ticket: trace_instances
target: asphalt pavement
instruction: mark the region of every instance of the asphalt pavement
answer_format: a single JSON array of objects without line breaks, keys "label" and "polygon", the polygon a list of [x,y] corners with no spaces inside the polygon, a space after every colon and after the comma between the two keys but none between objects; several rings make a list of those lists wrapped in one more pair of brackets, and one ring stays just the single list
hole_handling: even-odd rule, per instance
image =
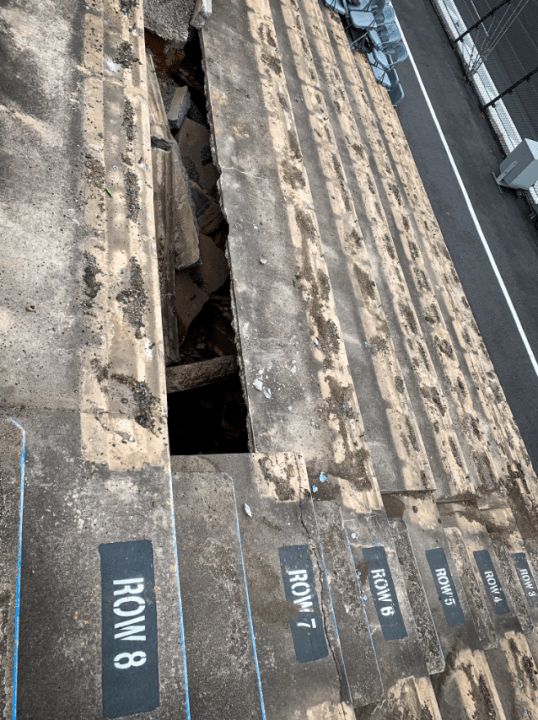
[{"label": "asphalt pavement", "polygon": [[[393,0],[394,7],[417,67],[474,209],[534,355],[538,358],[538,232],[528,218],[530,211],[525,199],[508,189],[502,196],[490,173],[497,172],[503,157],[500,145],[488,121],[481,117],[478,100],[471,86],[463,82],[463,72],[458,56],[453,50],[430,0]],[[411,62],[407,60],[396,67],[406,96],[397,111],[436,216],[488,350],[535,469],[538,474],[538,378],[484,248],[428,106]]]}]

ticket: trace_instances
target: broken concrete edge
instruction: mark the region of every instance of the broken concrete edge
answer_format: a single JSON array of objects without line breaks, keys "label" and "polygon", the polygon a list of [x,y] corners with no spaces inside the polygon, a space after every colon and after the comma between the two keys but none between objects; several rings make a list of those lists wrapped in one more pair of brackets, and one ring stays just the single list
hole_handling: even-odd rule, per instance
[{"label": "broken concrete edge", "polygon": [[156,0],[145,0],[143,11],[144,27],[151,32],[153,32],[166,41],[171,41],[181,50],[189,40],[189,17],[194,12],[195,0],[183,0],[183,2],[163,3]]},{"label": "broken concrete edge", "polygon": [[210,91],[208,74],[206,70],[207,66],[206,49],[205,44],[204,33],[200,33],[200,47],[202,55],[202,61],[204,69],[204,93],[206,100],[206,105],[207,117],[210,133],[210,145],[212,161],[217,171],[219,176],[216,183],[219,195],[221,199],[222,212],[227,221],[224,205],[222,199],[223,195],[221,182],[222,178],[222,168],[218,159],[218,151],[215,136],[215,127]]},{"label": "broken concrete edge", "polygon": [[213,192],[219,175],[218,171],[212,162],[210,132],[206,126],[194,120],[187,116],[182,123],[180,133],[176,136],[184,164],[190,178],[204,190],[209,193]]},{"label": "broken concrete edge", "polygon": [[237,306],[237,302],[235,294],[235,288],[233,270],[230,260],[228,244],[227,243],[225,253],[230,269],[230,291],[232,318],[232,327],[235,334],[235,339],[237,354],[236,356],[242,393],[247,412],[246,419],[246,425],[248,440],[248,449],[249,453],[257,453],[254,440],[255,436],[252,421],[252,416],[246,377],[246,372],[241,343],[241,336],[239,332]]},{"label": "broken concrete edge", "polygon": [[191,99],[190,93],[187,85],[177,88],[172,99],[171,105],[167,115],[171,131],[179,131],[190,107]]},{"label": "broken concrete edge", "polygon": [[178,48],[182,49],[186,43],[188,38],[188,34],[180,34],[177,32],[171,32],[167,25],[165,25],[145,15],[144,18],[144,28],[165,39],[177,43]]},{"label": "broken concrete edge", "polygon": [[150,0],[146,0],[144,8],[144,28],[156,34],[165,40],[173,42],[180,49],[184,48],[189,39],[190,27],[200,31],[212,13],[212,0],[197,0],[191,13],[192,3],[187,1],[182,3],[168,3],[173,9],[158,7]]},{"label": "broken concrete edge", "polygon": [[[200,263],[193,272],[186,269],[175,272],[175,293],[176,315],[179,326],[185,337],[192,322],[209,300],[211,295],[224,285],[229,277],[229,267],[225,254],[216,246],[210,237],[200,234],[199,239]],[[226,355],[233,354],[225,351]]]},{"label": "broken concrete edge", "polygon": [[[254,441],[254,433],[252,422],[243,356],[241,346],[241,336],[239,331],[233,273],[229,251],[228,243],[226,243],[225,254],[230,270],[230,288],[232,319],[232,327],[234,331],[237,351],[237,361],[242,392],[247,412],[247,422],[248,448],[251,453],[257,452]],[[218,159],[218,151],[215,136],[215,125],[213,121],[213,109],[210,100],[210,92],[208,74],[204,71],[204,85],[207,115],[210,133],[209,138],[212,161],[218,173],[216,185],[222,217],[227,224],[228,218],[223,200],[222,183],[223,179],[221,166]],[[205,69],[206,66],[206,51],[204,43],[204,34],[200,32],[200,46],[202,54],[202,62]]]},{"label": "broken concrete edge", "polygon": [[210,235],[217,230],[224,218],[220,204],[215,202],[211,196],[202,188],[190,178],[190,188],[195,207],[195,215],[198,222],[199,230],[203,235]]},{"label": "broken concrete edge", "polygon": [[190,390],[227,379],[236,373],[238,369],[237,361],[234,356],[223,356],[208,360],[177,366],[166,367],[167,393],[181,392]]},{"label": "broken concrete edge", "polygon": [[[175,154],[178,166],[186,186],[187,198],[192,214],[193,220],[197,233],[199,233],[200,229],[196,213],[196,208],[190,185],[191,182],[181,156],[179,145],[176,140],[175,143],[172,147],[172,152]],[[177,270],[181,269],[176,266]]]},{"label": "broken concrete edge", "polygon": [[184,167],[181,161],[181,155],[175,141],[172,150],[172,163],[173,173],[172,178],[173,212],[171,231],[175,248],[175,268],[194,265],[200,260],[199,231],[195,215],[192,210],[190,188],[185,179]]},{"label": "broken concrete edge", "polygon": [[156,229],[162,320],[164,344],[165,364],[175,360],[179,355],[179,347],[177,323],[174,298],[175,294],[175,249],[169,238],[166,207],[169,194],[166,187],[169,174],[166,167],[170,165],[170,153],[159,148],[152,146],[152,156],[154,195],[154,213]]},{"label": "broken concrete edge", "polygon": [[212,15],[212,0],[197,0],[190,23],[191,26],[198,30],[202,29],[206,21]]}]

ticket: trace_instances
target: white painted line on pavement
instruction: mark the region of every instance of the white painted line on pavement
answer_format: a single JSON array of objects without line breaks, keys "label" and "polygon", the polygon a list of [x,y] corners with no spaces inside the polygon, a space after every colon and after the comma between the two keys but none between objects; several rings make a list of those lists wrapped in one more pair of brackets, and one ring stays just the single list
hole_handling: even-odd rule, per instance
[{"label": "white painted line on pavement", "polygon": [[479,236],[507,303],[532,364],[537,377],[538,375],[538,363],[533,352],[501,275],[497,265],[479,222],[451,152],[444,134],[442,130],[414,59],[397,17],[396,20],[407,50],[409,58],[415,72],[418,81],[436,127],[458,182]]}]

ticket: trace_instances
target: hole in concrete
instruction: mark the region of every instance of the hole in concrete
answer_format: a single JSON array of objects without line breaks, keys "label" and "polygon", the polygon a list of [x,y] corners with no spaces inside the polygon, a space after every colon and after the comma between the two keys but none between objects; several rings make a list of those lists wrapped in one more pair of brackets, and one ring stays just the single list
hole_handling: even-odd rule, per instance
[{"label": "hole in concrete", "polygon": [[184,48],[178,48],[146,29],[155,211],[167,382],[169,440],[171,455],[248,452],[247,413],[239,374],[232,312],[230,272],[225,254],[229,226],[221,212],[218,185],[218,172],[212,160],[201,48],[197,32],[192,31]]},{"label": "hole in concrete", "polygon": [[240,380],[237,374],[230,379],[195,389],[168,395],[170,453],[173,455],[240,453],[248,451],[248,439],[246,427],[246,412]]}]

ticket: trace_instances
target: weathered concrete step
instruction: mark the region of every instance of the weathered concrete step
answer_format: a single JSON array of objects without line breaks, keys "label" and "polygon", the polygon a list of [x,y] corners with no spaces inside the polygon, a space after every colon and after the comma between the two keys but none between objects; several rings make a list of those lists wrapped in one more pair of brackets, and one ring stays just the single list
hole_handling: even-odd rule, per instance
[{"label": "weathered concrete step", "polygon": [[[382,505],[369,454],[362,437],[363,426],[322,247],[314,202],[300,152],[289,89],[286,80],[268,0],[240,1],[235,6],[217,5],[202,37],[209,104],[213,123],[214,157],[220,169],[220,196],[229,225],[228,254],[231,269],[233,306],[253,444],[256,451],[271,452],[301,448],[312,480],[321,474],[358,480],[364,491],[364,504],[371,508]],[[242,129],[230,133],[240,116]]]},{"label": "weathered concrete step", "polygon": [[175,515],[178,532],[178,548],[179,568],[184,597],[185,648],[187,659],[191,716],[194,720],[212,717],[227,718],[238,717],[255,720],[263,717],[263,698],[259,684],[255,639],[250,618],[250,612],[233,484],[226,474],[183,473],[173,475]]},{"label": "weathered concrete step", "polygon": [[399,518],[390,518],[388,522],[390,527],[397,557],[401,568],[411,608],[415,619],[419,641],[426,661],[429,673],[434,674],[442,671],[445,666],[445,660],[422,582],[405,522]]},{"label": "weathered concrete step", "polygon": [[[341,481],[341,509],[346,536],[353,556],[359,585],[364,601],[384,685],[387,692],[406,676],[412,675],[418,679],[440,671],[444,668],[444,658],[427,605],[424,601],[417,615],[409,597],[406,583],[394,544],[392,531],[384,510],[369,514],[362,513],[352,486]],[[315,501],[314,506],[317,515],[325,503]]]},{"label": "weathered concrete step", "polygon": [[[460,567],[468,595],[476,617],[482,617],[481,625],[485,625],[484,608],[495,626],[495,635],[500,636],[508,631],[530,633],[535,632],[521,579],[509,550],[525,551],[522,540],[518,543],[518,531],[510,511],[502,508],[481,509],[476,507],[454,503],[442,503],[439,507],[443,521],[449,532],[453,547],[460,560]],[[525,555],[520,561],[528,561]]]},{"label": "weathered concrete step", "polygon": [[[384,142],[384,128],[369,124],[363,111],[354,111],[353,96],[370,89],[354,72],[347,85],[342,78],[342,70],[325,27],[330,19],[313,0],[288,1],[282,5],[296,6],[289,14],[304,18],[303,43],[309,43],[319,80],[318,107],[310,108],[310,119],[319,117],[318,125],[325,131],[317,142],[326,159],[321,172],[317,171],[306,148],[315,146],[315,142],[307,142],[305,122],[298,123],[308,173],[322,180],[331,172],[331,165],[338,162],[340,187],[325,194],[332,198],[344,195],[352,211],[338,214],[351,219],[359,247],[354,247],[347,237],[342,243],[349,267],[363,280],[355,283],[357,300],[367,307],[373,301],[379,321],[375,333],[363,343],[354,343],[352,357],[369,358],[369,365],[380,364],[380,354],[391,367],[382,376],[393,377],[389,387],[397,390],[395,398],[385,391],[384,398],[396,420],[399,406],[407,407],[400,428],[393,422],[392,436],[396,445],[403,434],[407,438],[409,454],[419,466],[414,475],[408,459],[409,481],[403,472],[385,467],[386,459],[380,461],[384,472],[379,472],[383,492],[425,490],[432,486],[430,462],[434,465],[436,482],[444,493],[448,482],[454,492],[465,492],[469,482],[468,455],[460,429],[469,426],[462,423],[464,395],[451,397],[443,386],[445,373],[454,381],[457,367],[438,349],[448,343],[442,317],[436,306],[435,292],[421,267],[414,226],[402,214],[399,190],[393,173],[386,170],[386,160],[379,148]],[[365,389],[368,438],[374,440],[374,458],[385,455],[375,435],[374,410],[383,402],[371,403],[372,390]],[[344,251],[329,266],[334,286],[340,289]],[[322,237],[324,244],[334,244],[335,230],[344,222],[332,220]],[[338,309],[345,317],[352,293],[341,288]],[[305,100],[313,91],[308,76],[304,83]],[[414,289],[418,279],[424,286],[421,296]],[[470,438],[475,449],[481,442],[475,435]],[[408,151],[404,162],[414,164]],[[336,23],[341,36],[345,41],[344,29]],[[348,48],[348,58],[353,69],[354,62]],[[364,383],[359,381],[361,401]],[[301,112],[301,105],[297,105],[296,114]]]},{"label": "weathered concrete step", "polygon": [[[369,210],[359,216],[367,231],[364,235],[365,243],[371,247],[374,233],[381,267],[372,262],[378,273],[374,278],[382,296],[388,299],[402,278],[411,292],[412,324],[420,332],[407,340],[414,344],[416,362],[422,373],[426,367],[421,345],[438,375],[438,384],[422,383],[419,392],[437,391],[429,397],[443,414],[453,415],[458,451],[456,464],[463,463],[476,487],[493,487],[498,480],[502,484],[507,474],[515,480],[513,490],[521,493],[529,504],[536,491],[536,481],[523,446],[455,272],[397,117],[383,89],[376,85],[367,60],[359,54],[353,58],[338,18],[309,0],[300,0],[299,4],[309,30],[316,68],[324,80],[322,85],[345,173],[349,181],[351,168],[361,162],[364,177],[369,172],[375,193],[367,193],[366,182],[357,177],[357,190],[350,184],[352,194]],[[455,491],[457,477],[465,481],[466,471],[455,470],[454,477],[444,476],[443,465],[454,451],[449,441],[447,459],[432,457],[430,450],[432,439],[423,423],[421,429],[438,485],[446,492]],[[379,282],[396,262],[394,277],[387,296]],[[380,221],[390,240],[387,246],[380,231]],[[349,132],[349,114],[356,131]],[[351,143],[362,150],[360,160]],[[410,373],[403,379],[412,388]],[[398,354],[407,352],[405,346],[399,346]],[[443,428],[443,418],[433,424]],[[423,413],[417,412],[417,420],[425,419]],[[328,32],[331,41],[328,46],[325,36]],[[391,317],[384,301],[385,314]],[[386,251],[385,245],[391,250],[392,258]],[[419,336],[422,331],[426,344]]]},{"label": "weathered concrete step", "polygon": [[[311,505],[307,495],[308,481],[304,461],[300,455],[290,453],[274,455],[222,455],[173,458],[175,497],[180,500],[182,478],[191,489],[193,473],[201,473],[213,489],[224,472],[229,483],[221,487],[227,498],[229,525],[236,510],[238,523],[224,530],[221,526],[226,520],[215,517],[221,510],[218,493],[210,502],[215,514],[203,532],[211,535],[212,525],[228,539],[234,531],[239,534],[259,670],[259,679],[266,718],[273,720],[296,717],[324,717],[342,720],[354,717],[349,678],[340,645],[332,611],[332,596],[326,579]],[[194,644],[196,635],[190,627],[186,611],[185,638],[189,665],[189,637]],[[222,658],[229,652],[228,645],[219,647],[223,639],[213,634],[213,641],[217,641],[216,653]],[[218,603],[226,626],[236,611]],[[208,554],[208,543],[200,542],[201,548],[192,552],[206,553],[207,563],[216,563]],[[238,677],[248,663],[243,655],[239,668],[227,671]],[[192,521],[192,513],[186,508],[182,521],[187,527]],[[203,612],[194,600],[191,613]],[[182,586],[183,594],[189,595],[189,587]],[[236,624],[234,634],[241,633],[241,628]],[[185,494],[185,503],[189,505],[188,490]],[[211,658],[207,658],[208,668],[212,666]],[[192,578],[198,584],[194,568]],[[223,562],[228,566],[227,555]]]},{"label": "weathered concrete step", "polygon": [[[524,636],[510,596],[503,588],[505,573],[498,560],[496,551],[484,526],[476,521],[477,510],[461,505],[461,515],[452,507],[441,504],[442,516],[432,504],[429,524],[427,500],[399,496],[401,517],[390,521],[394,529],[399,528],[399,553],[405,525],[411,526],[408,539],[402,543],[412,545],[406,552],[413,553],[424,586],[428,589],[432,576],[436,577],[435,592],[429,592],[429,602],[447,658],[447,668],[433,680],[442,715],[447,716],[456,709],[465,718],[471,706],[476,713],[490,706],[507,717],[534,716],[533,704],[537,695],[529,680],[535,669],[533,654]],[[530,668],[526,678],[521,678],[516,666]],[[398,506],[393,498],[388,505],[394,512]],[[429,568],[420,567],[426,557]],[[438,608],[443,607],[444,623]],[[417,518],[423,527],[417,526]],[[519,714],[513,714],[516,706]],[[469,520],[474,516],[475,524]]]},{"label": "weathered concrete step", "polygon": [[[402,379],[402,370],[388,326],[376,283],[371,280],[373,274],[358,215],[363,204],[350,192],[349,172],[359,171],[361,180],[368,181],[362,166],[349,167],[335,139],[335,125],[341,122],[341,115],[327,103],[324,96],[332,91],[320,72],[325,71],[333,82],[332,67],[318,68],[313,56],[314,44],[308,26],[312,24],[320,31],[310,7],[299,8],[299,3],[271,1],[271,9],[284,73],[290,96],[302,100],[291,105],[298,136],[300,151],[312,193],[324,251],[355,387],[358,394],[365,423],[365,437],[384,488],[415,490],[434,488],[433,478],[406,387]],[[348,127],[351,144],[353,129]]]},{"label": "weathered concrete step", "polygon": [[525,636],[519,632],[507,632],[500,638],[498,647],[486,652],[489,666],[506,716],[509,720],[521,718],[538,719],[538,691],[537,684],[538,670],[535,651],[531,650],[529,640],[535,636]]},{"label": "weathered concrete step", "polygon": [[442,720],[468,720],[472,718],[495,718],[495,720],[515,720],[519,716],[505,713],[495,681],[485,655],[482,651],[472,651],[468,648],[451,653],[447,658],[447,666],[444,672],[432,678],[432,683]]},{"label": "weathered concrete step", "polygon": [[180,605],[170,479],[165,467],[135,467],[126,472],[113,471],[104,463],[92,463],[82,459],[80,420],[71,412],[26,412],[21,421],[26,432],[28,459],[26,471],[20,612],[17,718],[119,718],[139,712],[160,720],[186,720],[188,704],[184,683]]},{"label": "weathered concrete step", "polygon": [[[3,223],[11,229],[4,238],[2,273],[10,278],[6,291],[26,317],[5,308],[18,335],[3,347],[3,404],[18,408],[15,418],[26,432],[27,455],[20,588],[12,597],[20,609],[16,708],[3,706],[0,715],[29,719],[121,717],[143,712],[155,720],[186,719],[187,705],[183,671],[179,593],[166,433],[164,364],[151,173],[151,149],[142,5],[109,0],[75,7],[55,6],[46,2],[8,10],[2,33],[8,33],[17,47],[23,37],[26,50],[5,76],[20,77],[4,101],[22,110],[12,126],[3,114],[2,167],[9,156],[9,202],[2,205]],[[13,652],[11,632],[13,617],[8,603],[2,610],[2,662]],[[32,152],[32,172],[10,164]],[[0,704],[11,701],[12,687],[1,693]],[[2,515],[2,526],[7,532],[15,518]],[[42,30],[53,23],[59,28],[53,37]],[[13,686],[12,665],[3,676]],[[6,567],[5,589],[13,580]],[[40,73],[30,71],[39,57]],[[16,368],[14,381],[4,368]],[[2,552],[11,553],[19,546],[3,547]]]},{"label": "weathered concrete step", "polygon": [[535,717],[537,696],[535,678],[536,666],[531,649],[521,628],[526,626],[528,633],[529,617],[525,613],[521,614],[519,603],[513,601],[514,592],[512,570],[507,567],[509,560],[499,561],[500,553],[507,554],[504,545],[492,542],[485,526],[485,519],[477,508],[442,504],[441,508],[443,523],[464,588],[475,619],[480,639],[503,707],[507,717]]},{"label": "weathered concrete step", "polygon": [[360,719],[369,720],[442,720],[434,691],[429,678],[420,678],[408,677],[397,681],[395,685],[387,689],[386,695],[382,702],[375,706],[364,708]]},{"label": "weathered concrete step", "polygon": [[[433,498],[429,495],[411,497],[404,495],[384,496],[385,507],[392,518],[400,519],[405,522],[408,539],[412,552],[408,549],[407,557],[401,560],[407,564],[410,558],[414,558],[420,579],[425,592],[444,655],[461,647],[478,650],[481,646],[466,597],[452,555],[451,548],[443,528],[437,507]],[[405,579],[408,586],[418,577],[414,573]],[[400,539],[406,544],[405,534]]]},{"label": "weathered concrete step", "polygon": [[478,507],[486,525],[491,542],[497,556],[499,565],[504,577],[504,582],[508,593],[511,597],[514,608],[523,632],[528,635],[534,633],[538,620],[538,599],[535,594],[536,590],[536,572],[532,566],[532,560],[527,553],[527,549],[514,513],[504,498],[499,498],[493,495],[478,499]]},{"label": "weathered concrete step", "polygon": [[446,659],[446,668],[432,677],[432,682],[442,718],[464,720],[473,717],[487,717],[506,718],[504,706],[497,688],[498,676],[492,672],[487,652],[483,651],[452,552],[433,498],[400,495],[388,501],[384,498],[388,510],[394,515],[393,526],[398,532],[397,546],[399,555],[403,546],[402,564],[416,563],[416,571],[405,574],[409,592],[413,593],[411,582],[419,578],[424,589]]},{"label": "weathered concrete step", "polygon": [[[535,588],[538,584],[538,542],[535,538],[529,537],[525,537],[524,542],[526,564],[523,560],[522,553],[518,553],[518,558],[513,557],[517,571],[522,583],[525,587],[525,592],[528,596],[528,601],[531,606],[531,616],[536,624],[536,611],[534,603],[536,603]],[[534,634],[525,636],[533,657],[537,663],[538,655],[538,635],[536,629]]]},{"label": "weathered concrete step", "polygon": [[[403,265],[412,267],[411,262],[416,251],[423,256],[425,270],[435,287],[438,305],[451,338],[453,350],[459,361],[466,387],[476,412],[462,418],[464,430],[486,439],[488,452],[481,451],[474,459],[482,489],[495,490],[495,476],[518,510],[527,510],[531,522],[536,513],[537,480],[527,452],[501,387],[456,273],[414,162],[408,162],[412,156],[402,128],[396,114],[388,104],[385,91],[371,80],[371,70],[365,58],[355,53],[355,66],[363,84],[368,77],[367,108],[362,104],[359,111],[373,128],[378,127],[380,144],[373,145],[373,150],[381,149],[394,173],[394,179],[400,192],[397,204],[393,203],[392,208],[398,211],[401,201],[406,217],[402,218],[404,229],[408,223],[419,230],[417,247],[409,245]],[[459,380],[449,390],[449,395],[464,393]],[[424,312],[424,319],[432,318],[432,312]],[[380,161],[378,167],[379,171],[384,163]]]},{"label": "weathered concrete step", "polygon": [[[82,436],[86,459],[98,463],[107,462],[112,470],[138,466],[141,456],[150,466],[167,462],[163,453],[163,436],[158,430],[165,421],[166,401],[158,256],[155,227],[147,69],[142,10],[140,5],[131,5],[127,16],[120,0],[111,0],[88,9],[85,16],[86,32],[83,49],[83,115],[80,119],[85,149],[84,187],[82,213],[88,230],[77,247],[82,267],[76,271],[81,280],[80,326],[86,340],[74,340],[80,355],[80,400]],[[71,378],[66,385],[74,397]]]},{"label": "weathered concrete step", "polygon": [[535,624],[535,628],[538,621],[537,615],[538,601],[538,541],[533,538],[524,538],[524,551],[512,554],[512,558],[516,566],[520,580],[524,588],[531,614]]},{"label": "weathered concrete step", "polygon": [[[447,526],[446,532],[457,568],[474,618],[481,644],[484,650],[498,646],[498,637],[494,621],[491,615],[488,598],[475,561],[471,558],[466,540],[462,534],[460,528]],[[473,541],[477,539],[473,534]]]},{"label": "weathered concrete step", "polygon": [[[473,396],[483,405],[484,415],[480,417],[480,429],[492,440],[492,452],[498,443],[502,454],[513,459],[513,469],[530,478],[534,475],[524,446],[497,379],[489,356],[478,332],[474,318],[460,286],[450,255],[441,240],[439,225],[428,202],[424,187],[415,164],[407,162],[411,153],[397,114],[393,112],[386,100],[386,93],[374,83],[369,82],[366,103],[362,107],[368,106],[367,117],[374,132],[378,128],[381,149],[400,189],[401,200],[412,224],[427,231],[421,250],[429,257],[429,264],[441,282],[437,287],[441,308],[452,320],[447,323],[457,355],[468,368],[476,383],[466,386]],[[372,74],[369,65],[364,57],[356,53],[354,69],[363,81]]]},{"label": "weathered concrete step", "polygon": [[331,501],[313,502],[314,516],[319,536],[324,569],[331,593],[333,611],[351,693],[355,707],[376,703],[383,696],[383,687],[380,674],[385,666],[384,658],[377,658],[373,643],[372,631],[365,613],[365,609],[357,581],[356,570],[347,534],[343,525],[339,504]]}]

